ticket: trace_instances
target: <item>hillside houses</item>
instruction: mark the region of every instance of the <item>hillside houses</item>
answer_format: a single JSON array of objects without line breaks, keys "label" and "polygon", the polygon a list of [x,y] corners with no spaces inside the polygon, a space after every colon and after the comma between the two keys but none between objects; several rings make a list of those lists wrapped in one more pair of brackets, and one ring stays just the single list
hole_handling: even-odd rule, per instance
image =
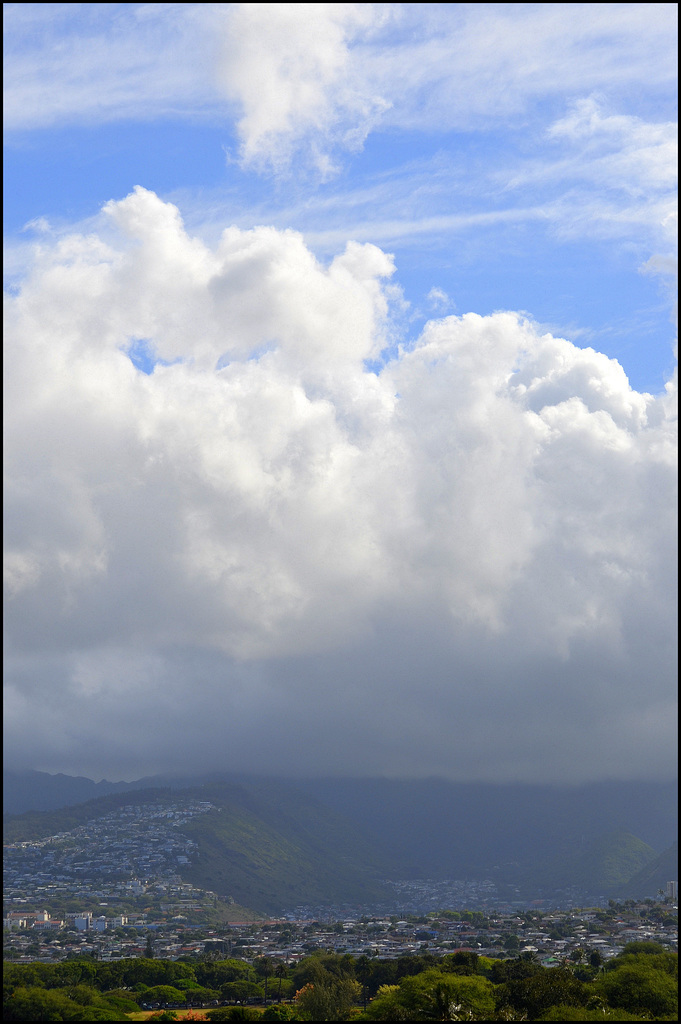
[{"label": "hillside houses", "polygon": [[[394,894],[392,905],[360,907],[299,905],[277,920],[264,923],[245,911],[242,923],[234,923],[234,901],[181,880],[180,871],[196,855],[196,843],[183,832],[182,825],[214,808],[209,801],[179,800],[174,803],[126,805],[74,829],[31,842],[16,842],[5,847],[4,880],[4,928],[5,956],[19,961],[37,959],[52,961],[86,953],[105,960],[144,955],[148,936],[153,938],[155,956],[170,958],[214,953],[252,959],[264,955],[291,963],[317,949],[388,959],[425,951],[438,955],[465,948],[492,957],[528,955],[547,965],[596,953],[605,961],[631,940],[655,940],[677,949],[676,905],[671,901],[628,901],[614,913],[595,906],[584,910],[545,907],[540,911],[518,901],[510,903],[500,899],[491,880],[400,880],[387,883]],[[441,907],[468,908],[461,912],[438,913]]]}]

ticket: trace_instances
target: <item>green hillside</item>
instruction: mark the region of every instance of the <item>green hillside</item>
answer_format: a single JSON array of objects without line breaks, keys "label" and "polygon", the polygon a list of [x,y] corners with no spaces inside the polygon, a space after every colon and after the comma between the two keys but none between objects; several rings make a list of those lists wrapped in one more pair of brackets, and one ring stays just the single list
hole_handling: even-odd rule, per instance
[{"label": "green hillside", "polygon": [[671,787],[610,787],[556,790],[548,787],[459,785],[437,780],[320,780],[314,784],[253,777],[214,776],[200,780],[158,779],[160,786],[108,795],[54,811],[30,812],[4,819],[5,842],[34,840],[71,830],[127,804],[174,803],[179,797],[209,801],[216,809],[183,823],[181,831],[196,842],[199,850],[180,870],[184,879],[262,913],[275,913],[299,904],[349,903],[361,908],[390,898],[379,880],[408,878],[457,879],[492,877],[502,893],[505,887],[518,887],[532,899],[538,890],[563,890],[571,885],[595,895],[653,895],[678,873],[676,847],[673,859],[658,858],[654,845],[660,836],[670,836],[656,848],[661,849],[673,839],[676,807]]},{"label": "green hillside", "polygon": [[637,837],[625,831],[615,831],[601,835],[589,843],[582,852],[554,860],[542,875],[543,884],[559,886],[577,886],[595,894],[609,894],[623,885],[635,874],[656,858],[656,851]]},{"label": "green hillside", "polygon": [[678,842],[674,844],[628,879],[622,890],[622,895],[627,898],[657,898],[660,888],[665,892],[667,881],[678,880]]},{"label": "green hillside", "polygon": [[30,811],[17,815],[7,815],[3,817],[3,843],[35,841],[62,832],[71,830],[95,818],[103,816],[120,807],[131,804],[163,803],[172,801],[171,789],[164,787],[118,793],[95,798],[82,803],[54,810],[42,811]]},{"label": "green hillside", "polygon": [[299,780],[298,787],[354,823],[361,833],[370,837],[399,874],[390,877],[435,878],[479,877],[481,872],[492,878],[505,878],[510,882],[536,884],[538,866],[555,864],[558,868],[587,851],[589,845],[608,833],[625,832],[637,836],[657,852],[669,846],[678,836],[678,788],[676,783],[606,782],[564,787],[527,784],[459,783],[441,779],[330,779]]},{"label": "green hillside", "polygon": [[619,886],[656,857],[657,851],[632,834],[624,832],[613,832],[605,835],[594,842],[584,856],[580,858],[575,871],[576,884],[580,884],[585,887],[602,888],[607,892]]},{"label": "green hillside", "polygon": [[179,869],[183,879],[261,913],[276,913],[300,903],[348,902],[362,904],[382,899],[387,894],[378,879],[385,876],[384,866],[367,839],[361,836],[350,822],[294,788],[271,780],[239,783],[218,782],[180,789],[154,789],[109,795],[58,811],[32,812],[4,820],[4,842],[32,841],[72,829],[126,804],[173,803],[180,796],[209,801],[217,808],[182,825],[182,832],[197,843],[199,852],[190,863]]},{"label": "green hillside", "polygon": [[198,886],[235,899],[260,911],[273,913],[296,904],[343,901],[365,903],[386,897],[380,881],[382,864],[369,842],[356,831],[350,823],[310,798],[285,785],[264,780],[237,786],[225,783],[203,785],[196,793],[217,805],[218,809],[194,819],[182,830],[199,845],[198,858],[182,872],[183,878]]}]

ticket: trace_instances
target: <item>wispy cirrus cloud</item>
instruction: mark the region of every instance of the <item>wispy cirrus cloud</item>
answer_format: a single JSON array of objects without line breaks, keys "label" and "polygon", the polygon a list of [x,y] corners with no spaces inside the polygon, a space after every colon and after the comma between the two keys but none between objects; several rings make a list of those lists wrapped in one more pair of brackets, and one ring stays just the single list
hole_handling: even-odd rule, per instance
[{"label": "wispy cirrus cloud", "polygon": [[[243,221],[258,219],[295,224],[315,248],[332,250],[349,237],[402,247],[427,244],[488,227],[535,222],[561,239],[580,238],[613,240],[631,245],[642,262],[656,252],[669,257],[676,247],[678,128],[675,122],[648,122],[635,116],[607,113],[595,97],[587,97],[573,104],[561,117],[544,128],[527,156],[527,144],[512,132],[477,156],[472,167],[469,153],[441,152],[366,176],[359,186],[348,181],[314,196],[306,189],[288,191],[279,207],[274,203],[238,213]],[[197,224],[203,222],[208,231],[212,217],[230,215],[236,206],[232,197],[221,199],[219,191],[202,197],[203,209],[188,195],[179,195]]]},{"label": "wispy cirrus cloud", "polygon": [[[366,4],[291,5],[276,14],[277,5],[233,5],[227,36],[243,58],[235,62],[229,47],[224,65],[231,97],[245,110],[239,124],[244,160],[272,161],[279,168],[310,145],[352,148],[372,130],[396,128],[420,131],[476,130],[526,116],[538,104],[604,88],[612,95],[628,93],[641,82],[649,89],[673,82],[676,72],[674,39],[676,12],[671,4],[641,5],[512,5]],[[258,74],[252,76],[247,58],[251,46],[258,48]]]},{"label": "wispy cirrus cloud", "polygon": [[214,4],[38,4],[4,4],[4,132],[28,131],[74,124],[89,125],[124,120],[149,120],[159,117],[198,119],[224,112],[224,103],[216,96],[212,74],[214,39],[211,29],[215,16]]},{"label": "wispy cirrus cloud", "polygon": [[417,131],[470,130],[526,113],[536,102],[606,89],[612,96],[627,94],[644,82],[648,91],[672,83],[676,73],[674,40],[677,12],[674,4],[486,5],[397,4],[190,4],[60,5],[5,4],[5,128],[11,130],[102,119],[218,116],[236,120],[243,161],[283,169],[294,153],[330,163],[334,150],[355,149],[373,129],[396,127]]},{"label": "wispy cirrus cloud", "polygon": [[496,174],[497,181],[510,191],[540,193],[557,192],[555,212],[562,231],[583,234],[588,220],[592,234],[609,232],[614,237],[637,236],[647,244],[675,243],[678,171],[678,125],[674,122],[647,122],[638,117],[607,112],[594,96],[577,101],[566,114],[549,126],[546,133],[549,144],[536,157],[514,171],[512,167]]}]

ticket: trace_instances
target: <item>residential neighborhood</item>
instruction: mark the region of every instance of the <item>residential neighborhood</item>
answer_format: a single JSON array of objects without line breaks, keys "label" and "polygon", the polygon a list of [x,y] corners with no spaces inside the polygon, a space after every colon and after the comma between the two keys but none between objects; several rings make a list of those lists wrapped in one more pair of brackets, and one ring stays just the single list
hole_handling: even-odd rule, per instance
[{"label": "residential neighborhood", "polygon": [[569,901],[562,908],[538,901],[500,899],[493,881],[412,879],[385,882],[395,897],[383,905],[295,905],[271,920],[237,905],[232,897],[196,887],[179,876],[195,852],[196,844],[182,832],[182,824],[213,809],[211,802],[179,797],[176,802],[129,804],[77,827],[39,840],[12,843],[5,847],[4,882],[4,956],[18,962],[37,960],[52,962],[86,954],[102,960],[149,955],[172,959],[189,956],[237,956],[251,961],[263,955],[293,963],[315,949],[387,959],[427,951],[438,956],[463,948],[494,957],[525,954],[548,966],[596,952],[604,962],[632,940],[654,940],[676,950],[678,943],[676,882],[670,881],[665,893],[653,893],[644,901],[607,902],[584,910]]}]

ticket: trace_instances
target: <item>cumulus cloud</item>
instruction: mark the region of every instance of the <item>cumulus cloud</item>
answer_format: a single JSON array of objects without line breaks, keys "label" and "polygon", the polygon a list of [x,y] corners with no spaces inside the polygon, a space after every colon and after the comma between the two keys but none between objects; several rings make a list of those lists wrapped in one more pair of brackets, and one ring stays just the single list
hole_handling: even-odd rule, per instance
[{"label": "cumulus cloud", "polygon": [[[675,464],[674,390],[655,396],[633,392],[620,365],[599,353],[543,333],[517,313],[453,316],[429,322],[414,345],[399,347],[391,317],[392,258],[373,245],[350,242],[328,265],[318,262],[295,231],[227,227],[214,247],[187,233],[178,209],[142,188],[107,206],[96,231],[37,243],[32,271],[5,304],[7,751],[18,764],[29,733],[47,768],[85,770],[127,774],[179,766],[447,774],[455,777],[568,779],[664,775],[673,771]],[[140,344],[150,356],[146,373],[132,359]]]},{"label": "cumulus cloud", "polygon": [[228,12],[225,47],[219,75],[227,96],[243,110],[237,128],[241,141],[241,157],[245,163],[284,169],[289,165],[293,151],[305,143],[319,171],[326,176],[334,171],[329,152],[333,138],[350,149],[362,143],[377,113],[389,105],[379,94],[373,95],[356,82],[356,69],[352,66],[349,43],[359,32],[365,33],[385,19],[379,5],[367,4],[234,4]]}]

